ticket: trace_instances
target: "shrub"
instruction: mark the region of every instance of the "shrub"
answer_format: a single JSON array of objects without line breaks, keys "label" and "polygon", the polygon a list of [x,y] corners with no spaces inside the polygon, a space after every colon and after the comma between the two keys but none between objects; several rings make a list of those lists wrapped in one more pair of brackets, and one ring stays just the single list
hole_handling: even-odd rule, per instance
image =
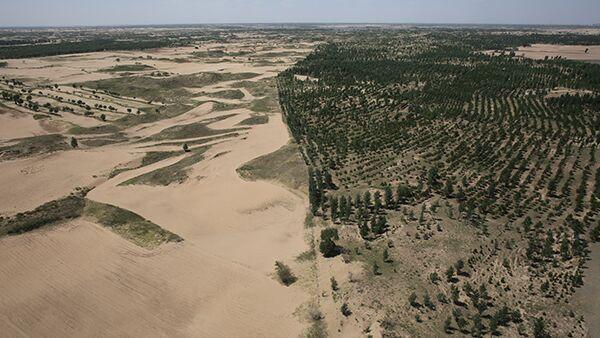
[{"label": "shrub", "polygon": [[342,314],[346,317],[350,316],[352,313],[347,304],[348,303],[343,303],[340,309]]}]

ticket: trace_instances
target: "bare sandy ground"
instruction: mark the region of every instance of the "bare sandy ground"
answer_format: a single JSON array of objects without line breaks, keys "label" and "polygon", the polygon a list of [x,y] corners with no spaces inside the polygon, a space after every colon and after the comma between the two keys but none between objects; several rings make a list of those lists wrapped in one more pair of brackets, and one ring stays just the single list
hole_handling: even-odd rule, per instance
[{"label": "bare sandy ground", "polygon": [[48,134],[39,121],[34,120],[31,114],[22,113],[17,111],[0,108],[0,140],[8,140],[27,137]]},{"label": "bare sandy ground", "polygon": [[106,173],[120,163],[131,161],[135,156],[127,151],[116,147],[105,147],[100,149],[78,150],[65,151],[31,158],[0,162],[0,186],[2,190],[10,193],[0,194],[0,214],[10,215],[19,212],[30,210],[46,202],[66,196],[76,188],[89,186],[101,180],[101,175]]},{"label": "bare sandy ground", "polygon": [[575,301],[581,306],[588,330],[588,337],[592,338],[596,337],[600,337],[600,302],[598,301],[600,298],[600,244],[597,243],[590,246],[591,251],[590,256],[590,260],[587,265],[589,267],[585,273],[584,282],[584,286],[575,293]]},{"label": "bare sandy ground", "polygon": [[[516,55],[534,59],[544,59],[547,55],[550,59],[559,56],[567,59],[591,62],[600,62],[600,46],[586,46],[564,45],[535,44],[529,47],[520,47],[516,53]],[[588,52],[586,54],[585,52],[587,48]]]}]

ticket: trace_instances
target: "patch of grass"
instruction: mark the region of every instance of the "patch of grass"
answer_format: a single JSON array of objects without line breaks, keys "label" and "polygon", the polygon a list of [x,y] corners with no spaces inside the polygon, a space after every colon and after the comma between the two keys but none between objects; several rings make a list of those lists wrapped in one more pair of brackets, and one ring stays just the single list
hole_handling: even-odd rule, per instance
[{"label": "patch of grass", "polygon": [[162,228],[154,223],[147,220],[135,213],[115,206],[110,205],[87,200],[85,204],[84,215],[93,219],[98,223],[137,245],[144,248],[153,249],[164,243],[171,242],[179,242],[184,240],[181,237]]},{"label": "patch of grass", "polygon": [[167,128],[141,141],[156,141],[169,140],[193,138],[203,137],[217,135],[232,132],[239,130],[240,129],[229,129],[217,130],[207,127],[205,123],[196,122],[198,123],[194,123],[183,125],[178,125]]},{"label": "patch of grass", "polygon": [[271,78],[267,78],[256,81],[241,81],[233,83],[230,87],[237,88],[244,88],[248,90],[253,96],[259,97],[263,97],[267,96],[276,97],[277,95],[277,89],[274,80]]},{"label": "patch of grass", "polygon": [[193,165],[203,160],[204,158],[203,153],[210,147],[202,147],[191,150],[190,154],[174,164],[146,173],[121,183],[120,185],[140,185],[163,186],[167,186],[173,183],[183,183],[188,177],[188,173]]},{"label": "patch of grass", "polygon": [[42,114],[34,114],[33,117],[34,120],[39,120],[48,118],[52,117],[50,115]]},{"label": "patch of grass", "polygon": [[[218,140],[223,139],[239,137],[240,133],[234,132],[235,133],[231,133],[217,136],[213,137],[195,140],[188,141],[184,142],[189,146],[196,145],[200,145]],[[149,147],[164,146],[173,146],[182,145],[183,142],[177,141],[175,142],[166,142],[155,144],[151,146],[147,146]]]},{"label": "patch of grass", "polygon": [[244,103],[238,104],[219,102],[215,102],[213,106],[213,111],[219,112],[220,111],[224,111],[238,109],[247,107],[247,104],[242,104]]},{"label": "patch of grass", "polygon": [[296,257],[296,260],[301,262],[304,261],[311,261],[315,259],[316,257],[316,251],[313,246],[312,248],[308,250],[303,252]]},{"label": "patch of grass", "polygon": [[205,95],[209,97],[215,98],[230,99],[235,99],[240,100],[238,99],[243,99],[245,95],[244,94],[243,92],[237,89],[233,90],[225,90],[216,92],[208,93],[202,93]]},{"label": "patch of grass", "polygon": [[7,67],[8,63],[4,61],[3,61],[1,62],[0,63],[0,68],[4,68]]},{"label": "patch of grass", "polygon": [[277,100],[270,97],[264,97],[266,98],[257,99],[251,102],[250,106],[250,110],[254,111],[255,112],[274,112],[279,110],[279,105]]},{"label": "patch of grass", "polygon": [[164,152],[149,152],[145,154],[141,161],[140,165],[132,168],[119,168],[113,169],[109,175],[109,178],[113,178],[121,173],[126,171],[138,169],[147,166],[161,161],[181,154],[181,152],[173,151],[166,151]]},{"label": "patch of grass", "polygon": [[267,124],[269,120],[268,116],[266,115],[254,115],[238,123],[238,125],[254,125]]},{"label": "patch of grass", "polygon": [[83,197],[78,195],[71,195],[61,199],[48,202],[30,211],[18,214],[13,217],[0,220],[0,236],[21,234],[27,232],[63,221],[76,218],[81,216],[85,205],[85,201]]},{"label": "patch of grass", "polygon": [[180,152],[168,151],[165,151],[161,152],[150,152],[146,153],[142,160],[140,167],[142,167],[150,165],[161,161],[178,155],[180,154]]},{"label": "patch of grass", "polygon": [[75,126],[70,128],[68,132],[69,134],[80,135],[103,134],[111,134],[119,132],[119,128],[113,125],[99,125],[101,126],[87,127]]},{"label": "patch of grass", "polygon": [[193,56],[197,58],[218,58],[223,57],[228,55],[228,53],[223,50],[218,49],[220,50],[197,51],[192,53]]},{"label": "patch of grass", "polygon": [[180,102],[188,99],[194,95],[184,88],[202,87],[224,81],[248,79],[259,75],[255,73],[217,73],[207,72],[201,73],[175,76],[166,78],[155,78],[143,76],[133,76],[100,80],[83,83],[79,85],[94,89],[101,90],[123,96],[143,98],[150,101],[171,102]]},{"label": "patch of grass", "polygon": [[171,118],[182,114],[198,106],[197,105],[193,105],[181,103],[174,103],[160,108],[158,112],[154,109],[147,111],[143,108],[144,114],[137,115],[135,114],[130,114],[123,117],[114,122],[115,125],[123,128],[139,125],[139,124],[155,122],[162,119]]},{"label": "patch of grass", "polygon": [[151,66],[143,64],[128,64],[126,65],[117,65],[112,67],[99,70],[99,72],[109,72],[107,73],[116,72],[132,72],[150,70],[155,68]]},{"label": "patch of grass", "polygon": [[299,148],[295,143],[289,143],[273,153],[262,156],[250,161],[237,169],[238,174],[244,179],[253,180],[270,180],[278,182],[291,189],[301,191],[307,193],[308,189],[308,168],[300,155]]},{"label": "patch of grass", "polygon": [[50,134],[17,139],[16,138],[17,143],[13,145],[2,147],[0,147],[0,159],[5,160],[9,160],[33,156],[36,155],[71,149],[65,137],[59,134]]},{"label": "patch of grass", "polygon": [[117,133],[112,135],[108,138],[99,138],[87,139],[79,141],[82,144],[88,147],[99,147],[107,145],[119,143],[127,141],[127,138],[121,134]]}]

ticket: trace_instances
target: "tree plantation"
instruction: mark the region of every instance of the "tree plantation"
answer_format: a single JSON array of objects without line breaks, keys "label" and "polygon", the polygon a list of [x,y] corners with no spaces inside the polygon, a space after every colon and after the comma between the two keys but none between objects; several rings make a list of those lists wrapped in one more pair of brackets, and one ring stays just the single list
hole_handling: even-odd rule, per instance
[{"label": "tree plantation", "polygon": [[[476,336],[528,334],[544,338],[546,330],[557,336],[582,335],[581,316],[574,312],[571,301],[575,290],[583,284],[589,242],[598,240],[600,200],[600,95],[600,65],[555,58],[533,60],[515,55],[516,47],[538,43],[598,44],[598,35],[513,34],[491,30],[435,29],[414,31],[364,31],[319,46],[313,53],[278,76],[279,98],[289,127],[309,166],[309,198],[312,213],[340,229],[339,237],[330,227],[322,232],[321,250],[327,258],[340,251],[349,259],[373,265],[372,277],[363,283],[375,290],[366,295],[351,292],[350,298],[376,300],[385,311],[384,329],[392,335],[406,325],[413,331],[435,336],[445,332]],[[408,324],[400,324],[407,315],[418,319]],[[406,307],[393,306],[403,297]]]}]

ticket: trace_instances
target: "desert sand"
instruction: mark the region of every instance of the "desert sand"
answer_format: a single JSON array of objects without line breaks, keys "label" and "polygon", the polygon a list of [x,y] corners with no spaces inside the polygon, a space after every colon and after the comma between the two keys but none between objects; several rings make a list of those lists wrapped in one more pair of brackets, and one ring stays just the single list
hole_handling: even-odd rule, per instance
[{"label": "desert sand", "polygon": [[516,55],[534,59],[544,59],[546,56],[552,58],[560,56],[561,57],[567,59],[590,62],[596,63],[600,63],[600,46],[585,46],[563,45],[535,44],[529,47],[521,47],[517,50]]},{"label": "desert sand", "polygon": [[[296,256],[306,250],[304,220],[307,210],[307,197],[271,182],[242,180],[235,170],[252,159],[273,152],[286,144],[290,138],[280,113],[270,113],[269,123],[249,126],[239,134],[212,142],[202,161],[193,165],[185,182],[166,186],[119,185],[129,179],[175,163],[189,155],[183,153],[141,168],[128,170],[109,179],[112,169],[135,163],[148,151],[181,149],[180,146],[155,146],[158,142],[127,142],[93,148],[89,147],[0,162],[0,186],[11,191],[0,198],[0,214],[9,215],[32,209],[48,201],[67,195],[77,187],[92,187],[87,199],[113,205],[129,210],[184,238],[183,242],[165,244],[154,250],[141,248],[87,219],[81,218],[21,235],[0,238],[0,282],[4,289],[0,296],[0,331],[7,336],[204,336],[289,337],[301,335],[307,325],[297,310],[310,300],[310,293],[299,283],[286,288],[274,275],[274,262],[279,260],[293,265]],[[117,75],[92,71],[115,64],[111,60],[150,54],[165,57],[180,53],[162,51],[141,53],[103,53],[12,61],[3,71],[7,76],[17,75],[41,82],[63,83],[111,77]],[[174,126],[209,121],[216,117],[227,116],[207,125],[213,129],[239,128],[238,123],[255,113],[245,108],[215,112],[210,101],[175,117],[128,128],[123,133],[131,140],[138,140]],[[205,71],[252,72],[260,74],[251,81],[274,76],[282,66],[264,67],[231,63],[216,64],[190,63],[179,64],[170,62],[168,71],[180,73]],[[9,125],[1,132],[6,145],[14,138],[47,133],[38,121],[13,113],[0,115]],[[68,124],[81,125],[71,118],[87,118],[66,113],[56,119]],[[217,86],[202,88],[205,93],[228,87],[230,83],[221,83]],[[246,89],[245,97],[237,102],[242,103],[255,99]],[[144,60],[154,65],[160,61]],[[220,100],[232,103],[237,100]]]}]

